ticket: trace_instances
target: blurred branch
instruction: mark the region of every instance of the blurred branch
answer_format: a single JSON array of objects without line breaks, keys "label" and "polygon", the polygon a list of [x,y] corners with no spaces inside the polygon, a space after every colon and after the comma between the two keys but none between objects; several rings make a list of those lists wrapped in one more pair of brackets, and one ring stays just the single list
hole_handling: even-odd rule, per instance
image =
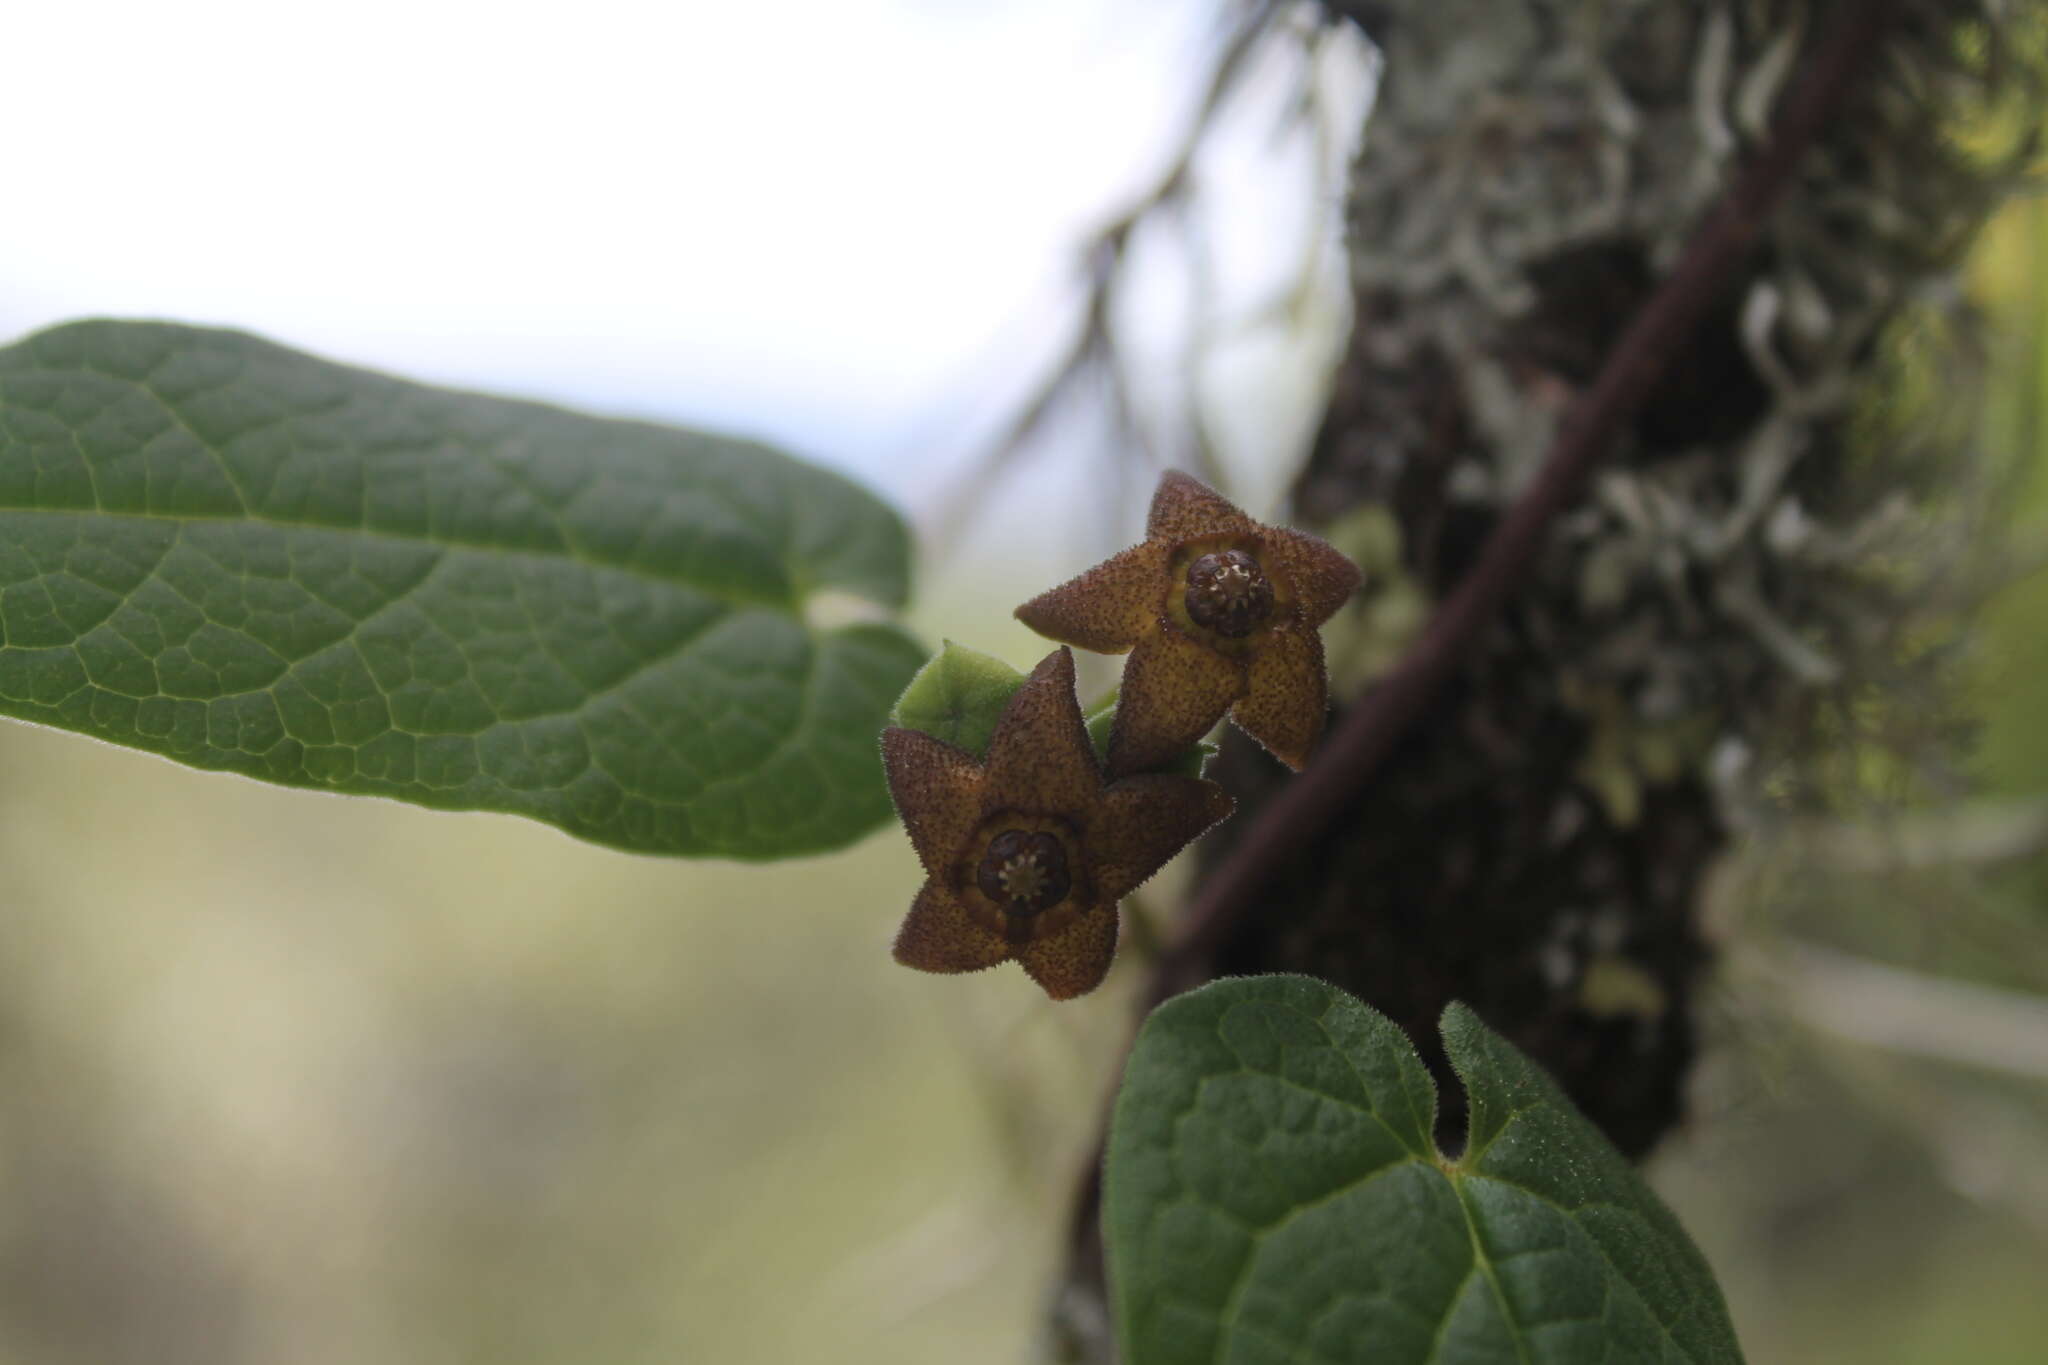
[{"label": "blurred branch", "polygon": [[[1011,466],[1057,410],[1070,401],[1091,375],[1106,373],[1117,430],[1137,443],[1144,442],[1127,380],[1123,378],[1114,312],[1136,230],[1159,214],[1184,208],[1193,188],[1193,164],[1224,103],[1234,91],[1250,59],[1288,7],[1277,0],[1248,0],[1226,37],[1195,112],[1179,138],[1163,172],[1121,212],[1095,232],[1079,252],[1087,290],[1073,338],[1012,417],[981,452],[972,457],[939,501],[934,524],[943,529],[964,525],[968,509],[990,483]],[[1204,467],[1196,472],[1214,484],[1217,471]],[[1198,465],[1210,464],[1205,449],[1195,452]]]},{"label": "blurred branch", "polygon": [[1879,963],[1814,945],[1794,942],[1779,953],[1752,951],[1739,955],[1740,966],[1776,987],[1785,1013],[1818,1030],[1870,1047],[2048,1082],[2048,1000],[2020,992],[1938,977]]},{"label": "blurred branch", "polygon": [[1979,866],[2013,861],[2048,851],[2048,797],[2019,800],[1983,800],[1950,809],[1920,811],[1886,816],[1882,821],[1826,824],[1813,829],[1815,854],[1854,871],[1877,872],[1926,869],[1959,865]]},{"label": "blurred branch", "polygon": [[877,1329],[893,1328],[986,1280],[1000,1266],[1005,1244],[984,1235],[985,1229],[1006,1219],[1009,1209],[988,1207],[985,1199],[961,1192],[934,1206],[922,1216],[842,1261],[826,1278],[821,1292],[832,1301],[858,1307]]}]

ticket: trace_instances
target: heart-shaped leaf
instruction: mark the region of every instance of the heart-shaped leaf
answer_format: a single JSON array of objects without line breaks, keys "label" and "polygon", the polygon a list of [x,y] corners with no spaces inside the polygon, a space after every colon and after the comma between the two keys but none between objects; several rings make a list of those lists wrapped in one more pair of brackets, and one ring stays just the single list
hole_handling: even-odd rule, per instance
[{"label": "heart-shaped leaf", "polygon": [[279,783],[541,818],[583,838],[641,852],[767,859],[845,845],[889,816],[874,737],[924,651],[892,624],[817,629],[804,619],[812,594],[831,588],[896,608],[907,597],[909,545],[899,518],[852,482],[751,442],[417,385],[311,358],[248,335],[159,324],[90,322],[62,326],[0,350],[0,713]]},{"label": "heart-shaped leaf", "polygon": [[1118,1098],[1110,1145],[1103,1219],[1125,1365],[1426,1365],[1731,1364],[1741,1359],[1723,1301],[1706,1263],[1666,1208],[1543,1072],[1458,1004],[1444,1014],[1443,1039],[1471,1100],[1471,1137],[1462,1157],[1446,1158],[1433,1145],[1435,1090],[1412,1046],[1395,1025],[1339,990],[1303,977],[1229,979],[1168,1001],[1144,1025]]}]

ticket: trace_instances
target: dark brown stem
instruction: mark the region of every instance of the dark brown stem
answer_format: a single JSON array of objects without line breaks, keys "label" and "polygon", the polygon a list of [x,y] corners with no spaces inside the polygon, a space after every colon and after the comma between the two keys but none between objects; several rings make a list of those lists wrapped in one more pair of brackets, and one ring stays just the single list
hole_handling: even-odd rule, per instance
[{"label": "dark brown stem", "polygon": [[1609,355],[1591,388],[1577,402],[1532,482],[1493,532],[1476,563],[1391,673],[1350,711],[1306,770],[1268,803],[1219,868],[1200,887],[1185,913],[1183,931],[1155,967],[1148,1006],[1200,982],[1224,937],[1278,871],[1322,834],[1365,783],[1527,572],[1551,519],[1574,502],[1590,472],[1646,398],[1754,243],[1814,139],[1838,112],[1898,6],[1895,0],[1836,4],[1833,26],[1785,98],[1769,145],[1729,189]]}]

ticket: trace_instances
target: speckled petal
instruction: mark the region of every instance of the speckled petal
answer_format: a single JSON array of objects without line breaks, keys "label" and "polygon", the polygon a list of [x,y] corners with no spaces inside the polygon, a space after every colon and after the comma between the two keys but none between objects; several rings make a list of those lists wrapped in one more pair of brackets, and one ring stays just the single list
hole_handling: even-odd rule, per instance
[{"label": "speckled petal", "polygon": [[1114,957],[1118,934],[1118,918],[1113,903],[1106,903],[1083,914],[1071,924],[1055,934],[1019,945],[1016,956],[1028,974],[1055,1000],[1071,999],[1094,990],[1104,980]]},{"label": "speckled petal", "polygon": [[922,732],[896,726],[883,730],[881,745],[890,793],[919,858],[929,875],[939,875],[973,830],[979,817],[982,768],[970,754]]},{"label": "speckled petal", "polygon": [[1113,778],[1163,766],[1207,732],[1245,689],[1244,665],[1168,628],[1142,642],[1134,651],[1124,670],[1109,746],[1109,771]]},{"label": "speckled petal", "polygon": [[1263,640],[1248,669],[1248,693],[1231,708],[1233,722],[1291,768],[1301,770],[1323,728],[1327,707],[1327,684],[1321,640],[1313,626],[1292,625],[1274,631]]},{"label": "speckled petal", "polygon": [[1148,537],[1171,546],[1193,538],[1212,535],[1252,535],[1260,530],[1260,526],[1234,505],[1199,481],[1179,471],[1168,471],[1162,478],[1151,504],[1148,520]]},{"label": "speckled petal", "polygon": [[1363,577],[1358,567],[1322,539],[1288,528],[1269,528],[1263,533],[1266,568],[1284,580],[1304,621],[1310,626],[1319,626],[1338,610],[1360,585]]},{"label": "speckled petal", "polygon": [[893,955],[903,965],[934,973],[961,973],[985,969],[1010,958],[1012,949],[1003,936],[976,923],[954,896],[936,883],[928,882],[919,893],[896,938]]},{"label": "speckled petal", "polygon": [[982,799],[974,819],[999,808],[1049,815],[1077,814],[1089,808],[1099,796],[1104,778],[1087,735],[1076,697],[1073,656],[1064,646],[1045,657],[1007,704],[989,742]]},{"label": "speckled petal", "polygon": [[1043,636],[1095,652],[1115,654],[1130,650],[1143,636],[1158,628],[1167,587],[1166,576],[1170,548],[1164,543],[1149,540],[1119,554],[1015,609],[1015,616]]},{"label": "speckled petal", "polygon": [[1120,780],[1108,788],[1085,841],[1099,895],[1113,903],[1140,885],[1199,835],[1231,814],[1234,802],[1220,785],[1200,778],[1161,774],[1141,774]]}]

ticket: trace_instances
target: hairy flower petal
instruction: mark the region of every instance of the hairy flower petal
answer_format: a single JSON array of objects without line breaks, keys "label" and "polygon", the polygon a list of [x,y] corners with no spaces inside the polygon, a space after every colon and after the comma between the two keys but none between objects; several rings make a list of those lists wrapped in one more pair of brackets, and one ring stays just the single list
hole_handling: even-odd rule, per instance
[{"label": "hairy flower petal", "polygon": [[1084,914],[1059,932],[1019,945],[1015,954],[1027,973],[1056,1001],[1073,998],[1095,989],[1106,976],[1114,956],[1118,933],[1118,914],[1112,901]]},{"label": "hairy flower petal", "polygon": [[1148,538],[1170,544],[1200,537],[1221,534],[1255,536],[1262,528],[1233,504],[1194,478],[1178,471],[1168,471],[1162,478],[1152,501],[1148,518]]},{"label": "hairy flower petal", "polygon": [[1159,626],[1170,550],[1166,543],[1149,540],[1123,552],[1015,609],[1015,616],[1043,636],[1095,652],[1114,654],[1127,651]]},{"label": "hairy flower petal", "polygon": [[1136,888],[1199,835],[1229,815],[1234,803],[1216,783],[1192,777],[1147,773],[1119,780],[1107,788],[1087,842],[1097,886],[1102,897],[1113,902]]},{"label": "hairy flower petal", "polygon": [[1002,808],[1049,815],[1085,811],[1099,796],[1104,777],[1087,736],[1076,698],[1072,651],[1063,647],[1045,657],[1007,704],[990,739],[982,803],[976,818]]},{"label": "hairy flower petal", "polygon": [[983,970],[1010,958],[1012,949],[1002,935],[976,922],[953,894],[935,882],[926,882],[898,933],[893,954],[898,963],[929,972],[958,973]]},{"label": "hairy flower petal", "polygon": [[1249,665],[1247,694],[1231,707],[1232,721],[1291,768],[1301,769],[1323,728],[1327,707],[1327,685],[1322,644],[1314,625],[1293,624],[1272,631]]},{"label": "hairy flower petal", "polygon": [[[896,960],[933,973],[975,971],[1015,957],[1054,1000],[1092,991],[1106,973],[1117,942],[1117,900],[1231,808],[1229,797],[1216,784],[1186,775],[1147,774],[1108,786],[1084,727],[1075,693],[1073,654],[1064,646],[1046,657],[1010,698],[994,728],[985,761],[923,733],[894,726],[883,735],[883,749],[891,790],[929,875],[895,941]],[[1228,686],[1236,688],[1242,672],[1233,663]]]},{"label": "hairy flower petal", "polygon": [[890,793],[925,871],[938,877],[972,832],[979,816],[983,773],[973,755],[922,732],[900,727],[885,728],[880,741]]},{"label": "hairy flower petal", "polygon": [[1051,638],[1110,654],[1130,650],[1111,731],[1107,767],[1112,779],[1163,768],[1227,713],[1291,766],[1300,767],[1323,727],[1328,688],[1316,631],[1361,584],[1360,570],[1325,541],[1287,528],[1263,526],[1194,478],[1171,470],[1162,477],[1151,504],[1147,540],[1017,608],[1017,617]]},{"label": "hairy flower petal", "polygon": [[1126,664],[1110,738],[1108,761],[1113,778],[1161,767],[1205,734],[1245,689],[1245,674],[1242,662],[1219,653],[1170,628],[1140,643]]},{"label": "hairy flower petal", "polygon": [[1288,528],[1265,529],[1263,537],[1267,568],[1282,577],[1304,622],[1311,627],[1321,625],[1357,590],[1363,578],[1358,567],[1322,539]]}]

